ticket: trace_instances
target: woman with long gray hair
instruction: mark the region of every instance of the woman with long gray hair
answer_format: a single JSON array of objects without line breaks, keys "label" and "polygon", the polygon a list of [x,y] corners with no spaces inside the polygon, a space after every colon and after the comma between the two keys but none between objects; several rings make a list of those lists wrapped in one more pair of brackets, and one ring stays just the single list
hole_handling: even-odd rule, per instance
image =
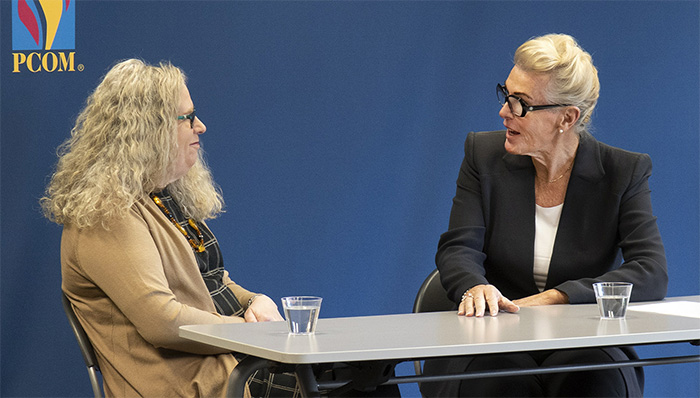
[{"label": "woman with long gray hair", "polygon": [[[224,395],[229,375],[238,362],[233,354],[225,350],[183,339],[177,334],[180,325],[272,321],[283,321],[276,305],[269,297],[249,291],[233,282],[224,268],[219,244],[204,222],[222,212],[223,199],[202,156],[200,137],[207,128],[197,116],[182,71],[166,62],[154,67],[132,58],[115,65],[90,96],[85,107],[78,117],[70,138],[59,148],[59,162],[41,202],[46,217],[63,226],[61,249],[62,287],[96,351],[107,396],[186,397],[212,397]],[[295,396],[299,393],[293,376],[265,373],[248,384],[253,395]]]}]

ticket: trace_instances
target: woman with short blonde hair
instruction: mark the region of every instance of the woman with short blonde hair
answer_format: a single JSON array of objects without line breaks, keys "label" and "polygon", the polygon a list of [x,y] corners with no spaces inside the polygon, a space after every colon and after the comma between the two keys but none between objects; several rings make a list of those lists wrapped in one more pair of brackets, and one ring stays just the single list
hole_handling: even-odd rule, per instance
[{"label": "woman with short blonde hair", "polygon": [[[477,318],[500,316],[499,312],[518,312],[521,307],[595,302],[593,282],[620,281],[634,283],[631,301],[660,300],[665,296],[668,280],[665,252],[651,204],[649,181],[652,165],[649,155],[622,150],[597,141],[587,130],[600,91],[597,71],[589,55],[569,35],[551,34],[528,40],[517,49],[509,76],[495,87],[505,130],[469,133],[467,137],[447,232],[440,236],[436,260],[442,283],[457,309],[457,315]],[[643,370],[639,368],[614,369],[511,377],[507,379],[472,379],[462,382],[422,383],[421,390],[426,397],[543,396],[641,396],[643,392]],[[533,368],[588,363],[614,363],[638,358],[632,347],[606,347],[584,349],[525,352],[513,354],[473,356],[426,361],[423,372],[428,375],[449,374],[504,368]]]},{"label": "woman with short blonde hair", "polygon": [[533,73],[549,75],[549,86],[545,88],[545,97],[549,102],[559,104],[570,104],[579,108],[581,113],[577,129],[577,133],[589,127],[592,114],[598,100],[600,87],[597,69],[594,65],[590,54],[581,48],[573,37],[563,34],[550,34],[531,39],[520,46],[516,51],[514,58],[514,63],[524,70]]}]

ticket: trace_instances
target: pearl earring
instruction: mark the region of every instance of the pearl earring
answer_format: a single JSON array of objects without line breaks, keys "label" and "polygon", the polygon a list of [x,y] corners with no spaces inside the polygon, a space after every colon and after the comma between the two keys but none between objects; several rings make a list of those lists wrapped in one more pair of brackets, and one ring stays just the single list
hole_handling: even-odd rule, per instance
[{"label": "pearl earring", "polygon": [[564,130],[562,129],[560,129],[559,132],[561,134],[563,134]]}]

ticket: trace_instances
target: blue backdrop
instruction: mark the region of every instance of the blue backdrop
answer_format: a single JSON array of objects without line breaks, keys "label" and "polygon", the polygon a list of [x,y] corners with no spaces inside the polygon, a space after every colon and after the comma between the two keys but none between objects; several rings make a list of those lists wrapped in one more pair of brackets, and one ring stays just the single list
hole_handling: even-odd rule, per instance
[{"label": "blue backdrop", "polygon": [[[420,282],[431,270],[438,237],[446,228],[466,132],[502,128],[494,86],[508,76],[516,46],[533,36],[556,32],[572,34],[592,54],[600,72],[601,98],[594,116],[594,136],[608,144],[650,154],[655,165],[651,183],[655,211],[666,247],[670,274],[669,296],[699,295],[699,170],[700,14],[698,1],[374,1],[194,1],[71,1],[65,15],[74,12],[75,49],[14,50],[11,37],[26,28],[12,24],[17,0],[0,0],[1,176],[1,396],[86,396],[91,393],[80,355],[60,305],[59,228],[42,218],[37,204],[56,160],[55,149],[66,137],[86,98],[112,64],[124,58],[138,57],[150,62],[168,60],[187,71],[192,98],[208,130],[201,142],[227,201],[227,212],[210,223],[222,246],[229,271],[238,283],[276,298],[293,293],[324,296],[322,317],[410,312]],[[699,396],[698,364],[647,368],[647,397]],[[686,344],[640,348],[642,357],[677,351],[679,355],[698,350]],[[405,386],[403,396],[418,396],[415,386]]]}]

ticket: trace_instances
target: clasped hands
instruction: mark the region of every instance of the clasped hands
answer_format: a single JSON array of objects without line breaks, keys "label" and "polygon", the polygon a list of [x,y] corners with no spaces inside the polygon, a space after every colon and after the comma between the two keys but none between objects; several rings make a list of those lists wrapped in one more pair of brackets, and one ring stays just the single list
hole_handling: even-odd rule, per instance
[{"label": "clasped hands", "polygon": [[278,307],[272,299],[264,295],[259,295],[254,298],[244,314],[244,318],[245,322],[256,322],[279,321],[283,321],[284,319],[279,312]]},{"label": "clasped hands", "polygon": [[458,311],[458,315],[482,317],[488,309],[490,316],[496,316],[500,311],[504,311],[513,313],[518,312],[521,306],[530,306],[568,303],[568,296],[559,290],[554,289],[550,289],[538,294],[512,301],[505,297],[501,293],[495,286],[482,284],[473,287],[465,292],[459,305]]}]

